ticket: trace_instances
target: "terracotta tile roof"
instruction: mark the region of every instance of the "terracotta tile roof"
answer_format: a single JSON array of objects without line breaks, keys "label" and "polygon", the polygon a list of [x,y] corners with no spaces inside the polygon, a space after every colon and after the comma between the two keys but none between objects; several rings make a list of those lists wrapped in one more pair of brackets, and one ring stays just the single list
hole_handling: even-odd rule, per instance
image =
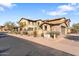
[{"label": "terracotta tile roof", "polygon": [[54,23],[56,24],[50,23],[45,23],[47,22],[43,23],[39,26],[42,26],[44,24],[52,25],[52,26],[56,25],[60,25],[62,23]]},{"label": "terracotta tile roof", "polygon": [[23,19],[26,20],[34,22],[36,22],[36,20],[32,20],[24,18],[21,18],[19,22]]},{"label": "terracotta tile roof", "polygon": [[[67,19],[64,17],[55,19],[43,20],[40,19],[36,20],[32,20],[24,18],[21,18],[19,22],[23,19],[26,20],[33,22],[42,21],[45,23],[47,23],[53,21],[57,21],[62,19],[66,19],[63,21],[65,22],[69,21],[70,23],[70,19]],[[53,23],[48,23],[51,24],[59,24],[63,22],[51,22]]]}]

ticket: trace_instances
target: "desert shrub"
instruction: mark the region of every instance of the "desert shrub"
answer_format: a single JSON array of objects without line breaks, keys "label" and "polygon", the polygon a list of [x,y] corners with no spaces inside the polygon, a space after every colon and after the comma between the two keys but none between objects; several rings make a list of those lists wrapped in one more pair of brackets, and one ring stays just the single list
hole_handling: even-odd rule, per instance
[{"label": "desert shrub", "polygon": [[37,32],[35,30],[33,33],[34,37],[38,36],[37,35]]},{"label": "desert shrub", "polygon": [[26,35],[29,33],[27,31],[23,31],[23,34]]},{"label": "desert shrub", "polygon": [[41,36],[44,37],[44,34],[42,32]]},{"label": "desert shrub", "polygon": [[12,31],[9,33],[16,34],[20,34],[20,32],[16,31]]},{"label": "desert shrub", "polygon": [[60,33],[59,31],[50,31],[52,32],[47,32],[48,35],[49,33],[51,37],[55,37],[53,36],[56,35],[56,37],[61,34]]}]

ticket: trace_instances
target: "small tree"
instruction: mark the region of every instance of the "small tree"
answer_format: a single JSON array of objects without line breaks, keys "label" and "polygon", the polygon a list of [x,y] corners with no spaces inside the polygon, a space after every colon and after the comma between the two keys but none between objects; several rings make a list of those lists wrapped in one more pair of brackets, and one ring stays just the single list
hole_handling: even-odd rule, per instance
[{"label": "small tree", "polygon": [[20,31],[22,35],[23,33],[25,25],[26,27],[26,22],[18,22],[19,26],[21,30],[22,31]]},{"label": "small tree", "polygon": [[72,29],[76,32],[79,33],[79,23],[74,24],[72,25]]},{"label": "small tree", "polygon": [[54,39],[57,38],[58,35],[60,35],[60,32],[56,31],[52,31],[47,33],[51,35],[50,36],[54,38]]},{"label": "small tree", "polygon": [[9,21],[10,22],[7,22],[3,25],[8,29],[6,30],[13,31],[16,26],[13,22]]}]

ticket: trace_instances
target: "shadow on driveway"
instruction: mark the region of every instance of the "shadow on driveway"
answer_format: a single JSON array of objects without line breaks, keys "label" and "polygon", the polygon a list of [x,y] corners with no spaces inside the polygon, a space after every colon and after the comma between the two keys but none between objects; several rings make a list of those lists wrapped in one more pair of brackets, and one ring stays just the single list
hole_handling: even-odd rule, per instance
[{"label": "shadow on driveway", "polygon": [[79,41],[79,36],[77,35],[68,35],[64,38],[66,38],[70,40]]},{"label": "shadow on driveway", "polygon": [[[1,36],[0,41],[0,47],[7,47],[11,48],[3,52],[6,53],[5,56],[73,56],[73,55],[59,50],[45,46],[37,43],[26,40],[25,40],[21,38],[16,37],[8,35],[4,33],[3,35],[6,36],[2,38]],[[3,53],[2,51],[0,54]]]}]

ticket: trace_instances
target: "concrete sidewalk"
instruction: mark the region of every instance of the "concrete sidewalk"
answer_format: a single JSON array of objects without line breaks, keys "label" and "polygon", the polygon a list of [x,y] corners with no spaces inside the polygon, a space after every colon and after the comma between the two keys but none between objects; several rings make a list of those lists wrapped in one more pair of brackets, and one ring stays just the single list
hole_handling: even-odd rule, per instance
[{"label": "concrete sidewalk", "polygon": [[11,34],[7,34],[13,36],[14,36],[25,39],[26,40],[33,41],[31,42],[39,43],[39,44],[47,46],[53,48],[66,52],[74,55],[79,56],[79,42],[74,41],[62,38],[56,39],[57,40],[51,39],[47,38],[49,39],[41,37],[35,37],[23,35],[19,35]]}]

